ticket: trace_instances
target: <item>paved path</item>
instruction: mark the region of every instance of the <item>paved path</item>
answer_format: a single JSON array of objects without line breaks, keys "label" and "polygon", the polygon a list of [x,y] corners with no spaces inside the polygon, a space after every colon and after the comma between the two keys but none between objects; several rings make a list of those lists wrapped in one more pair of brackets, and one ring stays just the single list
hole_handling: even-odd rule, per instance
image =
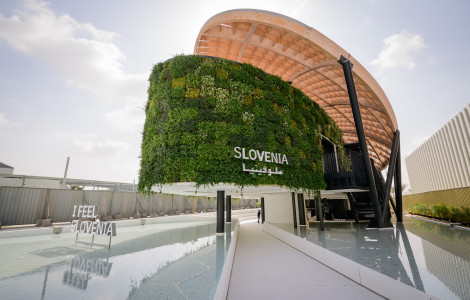
[{"label": "paved path", "polygon": [[383,298],[293,248],[263,231],[263,226],[255,221],[241,222],[227,299],[235,300],[260,299],[370,299],[383,299]]}]

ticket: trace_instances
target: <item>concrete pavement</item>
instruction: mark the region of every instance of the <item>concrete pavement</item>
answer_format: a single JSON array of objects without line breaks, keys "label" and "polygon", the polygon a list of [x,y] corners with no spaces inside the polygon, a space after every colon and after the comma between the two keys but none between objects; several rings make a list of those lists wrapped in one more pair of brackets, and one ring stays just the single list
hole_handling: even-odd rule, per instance
[{"label": "concrete pavement", "polygon": [[235,254],[227,299],[233,300],[260,299],[322,299],[383,299],[382,297],[340,274],[263,231],[263,225],[253,221],[241,222]]}]

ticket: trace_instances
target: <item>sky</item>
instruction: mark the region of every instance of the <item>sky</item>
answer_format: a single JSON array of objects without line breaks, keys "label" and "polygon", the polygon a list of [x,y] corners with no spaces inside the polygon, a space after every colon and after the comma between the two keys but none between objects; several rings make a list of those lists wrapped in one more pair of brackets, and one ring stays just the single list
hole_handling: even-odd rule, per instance
[{"label": "sky", "polygon": [[[1,0],[0,5],[0,161],[15,168],[13,174],[60,177],[64,174],[66,159],[70,157],[68,178],[101,180],[131,183],[138,180],[141,134],[145,118],[144,109],[147,98],[148,77],[154,64],[180,54],[192,54],[196,38],[205,21],[216,14],[231,9],[248,8],[268,10],[294,18],[318,30],[350,53],[367,69],[383,88],[395,112],[401,134],[402,159],[407,156],[467,105],[470,101],[466,88],[470,83],[470,34],[469,1],[454,1],[316,0],[225,1],[141,0],[136,1],[96,0],[25,1]],[[402,160],[403,180],[407,183],[406,164]]]}]

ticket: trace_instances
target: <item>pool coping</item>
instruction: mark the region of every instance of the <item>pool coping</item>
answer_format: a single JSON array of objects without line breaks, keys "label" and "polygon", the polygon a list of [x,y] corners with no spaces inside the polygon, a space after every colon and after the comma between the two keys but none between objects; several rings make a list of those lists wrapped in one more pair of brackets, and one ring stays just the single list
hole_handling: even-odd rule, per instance
[{"label": "pool coping", "polygon": [[408,214],[405,216],[407,216],[411,218],[425,221],[442,225],[450,227],[454,229],[456,229],[470,231],[470,228],[466,226],[462,226],[461,223],[449,222],[444,222],[440,220],[430,219],[432,218],[425,217],[418,215],[414,215]]},{"label": "pool coping", "polygon": [[237,219],[236,225],[232,239],[225,259],[223,268],[220,276],[219,281],[215,295],[213,300],[220,300],[227,299],[228,292],[230,281],[235,253],[236,246],[237,242],[240,223]]},{"label": "pool coping", "polygon": [[378,294],[388,299],[393,299],[402,300],[400,299],[435,300],[439,298],[430,295],[369,268],[315,244],[309,241],[305,237],[304,239],[266,222],[264,225],[264,231],[269,234],[305,254],[361,285]]}]

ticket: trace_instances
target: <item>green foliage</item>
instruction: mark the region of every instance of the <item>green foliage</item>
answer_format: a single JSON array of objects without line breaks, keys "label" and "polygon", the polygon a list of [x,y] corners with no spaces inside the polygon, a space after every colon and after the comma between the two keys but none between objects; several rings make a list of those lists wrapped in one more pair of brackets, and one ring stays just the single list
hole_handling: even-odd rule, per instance
[{"label": "green foliage", "polygon": [[[325,135],[342,148],[342,133],[326,112],[299,90],[294,88],[276,76],[272,76],[249,64],[240,64],[224,59],[195,56],[176,56],[171,60],[155,65],[149,78],[148,101],[146,107],[146,120],[143,131],[139,185],[139,191],[148,192],[153,185],[177,182],[195,182],[199,185],[222,183],[233,183],[240,186],[253,185],[279,185],[294,189],[317,190],[326,188],[323,177],[321,140],[319,134]],[[252,175],[242,171],[242,160],[234,158],[234,150],[235,146],[264,151],[286,154],[290,164],[282,165],[257,161],[243,160],[247,168],[277,168],[283,170],[284,175]]]},{"label": "green foliage", "polygon": [[414,203],[410,205],[409,210],[410,213],[422,215],[427,215],[431,216],[431,210],[427,205],[419,203]]},{"label": "green foliage", "polygon": [[70,189],[73,190],[83,190],[83,187],[78,185],[69,185]]},{"label": "green foliage", "polygon": [[431,205],[431,209],[432,213],[433,216],[438,218],[447,219],[449,218],[449,209],[446,205],[442,204],[433,204],[435,205]]},{"label": "green foliage", "polygon": [[470,207],[459,207],[461,208],[453,207],[448,207],[444,204],[434,204],[429,206],[425,204],[418,203],[414,203],[409,206],[409,212],[413,214],[421,215],[435,218],[446,219],[453,222],[457,222],[466,224],[470,224]]}]

